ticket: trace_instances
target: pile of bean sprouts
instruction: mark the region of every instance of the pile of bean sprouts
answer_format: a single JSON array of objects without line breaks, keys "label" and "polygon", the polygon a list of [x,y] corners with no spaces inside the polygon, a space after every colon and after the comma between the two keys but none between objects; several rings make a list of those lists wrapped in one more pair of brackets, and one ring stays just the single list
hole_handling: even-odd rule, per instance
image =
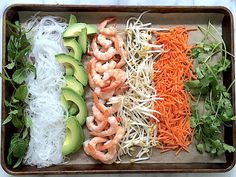
[{"label": "pile of bean sprouts", "polygon": [[[153,109],[154,103],[159,99],[152,83],[152,76],[154,71],[153,64],[156,58],[163,52],[162,45],[156,45],[151,43],[152,37],[152,31],[155,28],[151,28],[152,23],[144,23],[140,20],[143,13],[138,18],[134,17],[129,18],[126,25],[126,49],[129,55],[128,56],[126,69],[127,79],[127,83],[129,90],[124,93],[122,103],[122,109],[117,113],[122,119],[122,125],[126,128],[126,132],[120,144],[120,148],[118,154],[118,159],[117,163],[121,161],[121,156],[128,154],[131,158],[131,162],[146,160],[150,158],[151,150],[152,147],[157,145],[158,142],[156,138],[157,131],[154,125],[150,123],[150,119],[154,119],[158,121],[153,114],[159,112]],[[137,151],[139,153],[134,153]]]}]

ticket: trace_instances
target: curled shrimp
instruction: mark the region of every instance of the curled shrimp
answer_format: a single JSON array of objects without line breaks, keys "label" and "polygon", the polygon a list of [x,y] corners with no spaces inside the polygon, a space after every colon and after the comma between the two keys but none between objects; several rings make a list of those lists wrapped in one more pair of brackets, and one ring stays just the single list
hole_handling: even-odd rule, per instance
[{"label": "curled shrimp", "polygon": [[94,159],[99,160],[104,163],[106,164],[110,164],[114,162],[117,156],[116,146],[115,148],[115,146],[108,148],[106,152],[99,151],[97,148],[100,144],[106,142],[107,140],[106,138],[96,137],[95,137],[89,141],[84,142],[84,149],[87,155],[89,155],[93,157]]},{"label": "curled shrimp", "polygon": [[120,142],[124,135],[125,131],[123,127],[119,126],[115,135],[113,139],[108,141],[98,148],[100,150],[105,150],[111,148],[113,146],[115,146]]},{"label": "curled shrimp", "polygon": [[111,47],[113,42],[111,40],[107,39],[105,35],[101,34],[100,33],[97,37],[97,40],[100,45],[105,48],[107,48]]},{"label": "curled shrimp", "polygon": [[105,114],[103,114],[94,104],[92,108],[93,115],[95,119],[101,122],[106,118]]},{"label": "curled shrimp", "polygon": [[117,52],[115,48],[114,47],[110,47],[104,52],[102,52],[99,48],[97,43],[97,39],[95,35],[92,41],[91,46],[93,51],[93,55],[99,60],[104,60],[106,61],[112,58]]},{"label": "curled shrimp", "polygon": [[105,74],[110,78],[114,78],[114,81],[109,84],[111,85],[103,87],[101,90],[103,92],[109,91],[115,89],[120,86],[122,85],[120,84],[124,84],[126,80],[126,75],[125,71],[124,71],[120,69],[110,69],[105,72],[103,73]]},{"label": "curled shrimp", "polygon": [[118,41],[119,51],[120,59],[116,66],[117,69],[122,68],[126,63],[126,61],[128,57],[128,53],[124,48],[124,44],[122,38],[118,37]]},{"label": "curled shrimp", "polygon": [[88,72],[88,78],[91,79],[91,84],[94,86],[91,88],[95,89],[96,86],[101,87],[107,86],[111,83],[110,82],[106,77],[104,80],[103,76],[96,72],[96,63],[99,61],[94,57],[90,60],[89,64],[90,62],[89,67],[91,67],[87,70]]},{"label": "curled shrimp", "polygon": [[108,107],[107,107],[99,101],[98,97],[97,97],[96,93],[93,93],[94,103],[99,110],[104,113],[107,112],[111,115],[112,114],[116,113],[119,110],[121,106],[121,98],[119,97],[112,97],[108,99],[107,105],[112,105]]},{"label": "curled shrimp", "polygon": [[88,78],[89,84],[92,89],[95,89],[96,85],[92,77],[92,64],[93,63],[89,62],[86,67]]},{"label": "curled shrimp", "polygon": [[113,26],[106,28],[107,24],[108,24],[115,21],[116,19],[113,17],[109,17],[111,18],[108,18],[101,22],[98,28],[99,32],[105,35],[115,35],[117,32],[115,27]]},{"label": "curled shrimp", "polygon": [[96,92],[97,97],[104,100],[105,102],[107,100],[114,95],[115,91],[115,89],[105,92],[102,92],[100,87],[96,87],[94,90],[95,94]]},{"label": "curled shrimp", "polygon": [[121,98],[117,96],[118,97],[111,97],[106,104],[108,105],[112,105],[109,107],[107,107],[107,108],[111,114],[113,114],[117,112],[118,112],[121,107]]},{"label": "curled shrimp", "polygon": [[107,121],[105,117],[104,120],[100,122],[98,121],[97,120],[95,125],[95,117],[93,116],[89,116],[88,118],[87,116],[86,123],[86,124],[89,130],[93,132],[101,132],[107,125]]},{"label": "curled shrimp", "polygon": [[117,63],[113,60],[111,60],[106,62],[100,61],[99,60],[96,64],[95,70],[100,74],[103,74],[106,70],[111,69],[117,68],[116,67]]},{"label": "curled shrimp", "polygon": [[112,116],[113,117],[110,117],[108,118],[108,122],[110,126],[109,128],[103,131],[99,132],[90,132],[91,135],[98,137],[105,137],[113,135],[116,133],[118,127],[118,123],[116,118]]}]

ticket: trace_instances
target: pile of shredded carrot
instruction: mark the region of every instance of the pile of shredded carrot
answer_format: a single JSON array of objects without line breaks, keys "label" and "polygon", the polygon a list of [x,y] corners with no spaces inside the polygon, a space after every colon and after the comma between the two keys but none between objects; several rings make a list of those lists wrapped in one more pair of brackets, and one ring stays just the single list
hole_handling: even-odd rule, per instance
[{"label": "pile of shredded carrot", "polygon": [[156,44],[163,44],[165,52],[161,56],[154,64],[154,68],[155,72],[153,78],[154,85],[156,90],[159,98],[160,96],[164,100],[158,100],[155,104],[154,108],[161,113],[155,115],[161,122],[155,122],[158,130],[157,138],[161,144],[157,147],[160,148],[161,152],[165,152],[171,150],[176,150],[176,155],[182,150],[188,151],[187,149],[192,140],[193,135],[193,131],[190,126],[190,115],[191,117],[189,98],[190,94],[185,90],[184,86],[184,82],[195,78],[192,72],[192,62],[188,57],[190,53],[191,47],[188,43],[188,32],[186,28],[182,27],[176,27],[169,31],[163,32],[155,32],[156,40]]}]

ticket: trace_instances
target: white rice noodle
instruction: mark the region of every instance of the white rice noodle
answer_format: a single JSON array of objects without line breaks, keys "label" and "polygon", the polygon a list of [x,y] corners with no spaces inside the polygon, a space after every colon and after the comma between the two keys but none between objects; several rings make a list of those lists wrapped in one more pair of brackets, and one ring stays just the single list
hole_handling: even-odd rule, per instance
[{"label": "white rice noodle", "polygon": [[66,27],[66,23],[62,22],[62,20],[56,17],[48,16],[43,17],[34,17],[30,19],[23,25],[26,30],[32,29],[27,35],[27,38],[31,38],[32,51],[29,58],[34,62],[36,69],[37,75],[36,79],[32,73],[30,73],[26,81],[29,93],[29,97],[27,101],[28,106],[25,111],[32,119],[32,125],[30,131],[30,140],[28,150],[23,163],[30,165],[36,165],[38,168],[47,167],[54,164],[59,164],[63,162],[63,158],[61,150],[64,140],[65,134],[64,115],[65,111],[62,106],[60,100],[61,89],[64,85],[64,67],[56,61],[55,54],[61,53],[65,53],[66,51],[63,44],[62,33]]}]

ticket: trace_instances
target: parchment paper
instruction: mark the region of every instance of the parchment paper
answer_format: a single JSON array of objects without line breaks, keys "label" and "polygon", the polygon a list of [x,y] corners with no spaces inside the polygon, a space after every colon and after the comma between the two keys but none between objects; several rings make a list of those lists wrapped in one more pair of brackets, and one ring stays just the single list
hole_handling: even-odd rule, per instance
[{"label": "parchment paper", "polygon": [[[197,28],[198,25],[207,26],[209,19],[211,22],[221,33],[221,26],[223,15],[210,13],[196,13],[198,14],[190,13],[165,13],[167,14],[159,13],[148,13],[143,16],[142,21],[145,22],[150,22],[156,27],[160,26],[169,27],[178,25],[182,25],[190,29]],[[227,162],[224,155],[214,159],[207,154],[199,154],[195,147],[195,141],[188,147],[189,153],[185,152],[181,152],[176,157],[175,152],[171,152],[161,153],[155,148],[153,148],[151,158],[148,160],[137,163],[222,163]],[[77,16],[79,22],[83,22],[91,24],[97,24],[107,17],[114,16],[117,18],[117,27],[121,32],[123,28],[124,29],[127,19],[132,16],[138,16],[141,14],[139,13],[108,12],[80,12],[72,14]],[[70,159],[67,164],[90,164],[99,163],[86,155],[82,149],[76,153],[67,157]],[[190,36],[189,43],[193,44],[201,40],[202,34],[198,31],[196,32],[190,32],[189,34]],[[87,85],[86,100],[90,116],[91,115],[92,102],[91,91]],[[72,13],[44,12],[42,12],[38,15],[47,15],[60,16],[69,19],[69,15]],[[34,14],[31,12],[20,12],[20,18],[21,22],[23,22]],[[89,138],[88,131],[84,125],[84,131],[87,139]],[[130,163],[125,156],[124,159],[121,163]],[[89,58],[84,56],[84,62],[86,63]]]}]

